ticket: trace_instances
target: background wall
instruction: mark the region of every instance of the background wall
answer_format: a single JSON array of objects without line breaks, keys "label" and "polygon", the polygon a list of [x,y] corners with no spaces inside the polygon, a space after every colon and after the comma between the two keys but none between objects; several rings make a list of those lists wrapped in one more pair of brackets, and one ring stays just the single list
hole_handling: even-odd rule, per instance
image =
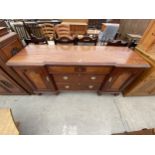
[{"label": "background wall", "polygon": [[127,38],[126,37],[126,33],[129,33],[138,34],[142,35],[146,29],[146,28],[151,20],[152,19],[121,19],[120,21],[120,25],[119,32],[121,35],[120,37],[123,39]]}]

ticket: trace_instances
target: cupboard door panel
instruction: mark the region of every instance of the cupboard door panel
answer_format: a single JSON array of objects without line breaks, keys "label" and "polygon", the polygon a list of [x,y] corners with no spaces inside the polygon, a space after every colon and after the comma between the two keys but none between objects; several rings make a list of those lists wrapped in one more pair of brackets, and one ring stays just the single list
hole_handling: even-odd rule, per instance
[{"label": "cupboard door panel", "polygon": [[134,69],[122,68],[118,68],[114,69],[108,79],[106,79],[104,85],[103,83],[102,91],[109,92],[107,91],[112,92],[119,92],[123,91],[123,89],[129,85],[136,76],[138,72]]},{"label": "cupboard door panel", "polygon": [[47,87],[45,83],[42,78],[40,73],[36,71],[25,71],[25,74],[27,77],[33,84],[37,89],[47,89]]},{"label": "cupboard door panel", "polygon": [[123,73],[117,77],[117,78],[113,83],[111,87],[112,90],[119,90],[121,87],[126,81],[126,79],[127,81],[129,77],[130,79],[131,73],[129,72],[125,73]]},{"label": "cupboard door panel", "polygon": [[46,72],[46,70],[42,67],[17,67],[19,68],[15,68],[16,72],[21,76],[33,91],[35,93],[44,92],[48,92],[55,91],[56,89],[56,88],[52,80],[52,76],[50,79],[50,77]]},{"label": "cupboard door panel", "polygon": [[7,90],[8,91],[14,94],[25,94],[26,93],[24,89],[22,88],[15,82],[1,69],[0,70],[0,82],[1,86]]}]

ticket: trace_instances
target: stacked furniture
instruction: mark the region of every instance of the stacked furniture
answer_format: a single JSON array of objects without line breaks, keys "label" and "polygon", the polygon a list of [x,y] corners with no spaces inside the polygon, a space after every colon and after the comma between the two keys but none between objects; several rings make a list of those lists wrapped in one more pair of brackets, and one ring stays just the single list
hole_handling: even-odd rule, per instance
[{"label": "stacked furniture", "polygon": [[62,24],[65,24],[70,26],[71,33],[77,35],[83,35],[87,33],[88,26],[87,22],[62,22]]},{"label": "stacked furniture", "polygon": [[16,33],[12,32],[10,32],[0,37],[0,94],[26,94],[30,93],[30,89],[29,88],[17,73],[10,67],[6,66],[6,62],[12,57],[18,53],[23,47],[23,46]]},{"label": "stacked furniture", "polygon": [[151,95],[155,95],[155,20],[152,20],[147,28],[140,41],[139,42],[138,46],[137,46],[135,51],[140,55],[147,61],[150,63],[151,67],[151,68],[144,72],[144,74],[143,74],[125,91],[125,95],[128,96],[136,96]]},{"label": "stacked furniture", "polygon": [[25,82],[30,87],[34,94],[47,93],[57,93],[63,91],[93,91],[99,94],[106,93],[114,94],[118,94],[124,91],[127,86],[134,80],[145,70],[149,68],[149,64],[145,61],[137,54],[130,49],[126,47],[94,46],[65,46],[33,45],[29,45],[23,49],[16,55],[10,59],[7,63],[7,65],[13,68],[20,76]]}]

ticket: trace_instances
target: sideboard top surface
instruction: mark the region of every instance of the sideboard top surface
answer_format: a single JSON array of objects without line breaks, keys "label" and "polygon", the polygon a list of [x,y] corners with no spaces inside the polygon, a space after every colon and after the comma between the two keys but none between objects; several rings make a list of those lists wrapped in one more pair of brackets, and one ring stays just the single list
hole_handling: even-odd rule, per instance
[{"label": "sideboard top surface", "polygon": [[149,64],[140,56],[135,52],[127,47],[102,46],[85,46],[53,45],[28,45],[17,54],[10,59],[7,63],[7,65],[12,66],[35,66],[56,65],[78,65],[99,66],[107,66],[126,67],[148,68]]}]

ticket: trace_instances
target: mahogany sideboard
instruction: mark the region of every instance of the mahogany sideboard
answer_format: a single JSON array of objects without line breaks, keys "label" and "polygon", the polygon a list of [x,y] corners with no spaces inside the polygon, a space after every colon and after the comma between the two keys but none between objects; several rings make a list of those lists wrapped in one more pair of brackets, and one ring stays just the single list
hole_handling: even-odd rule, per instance
[{"label": "mahogany sideboard", "polygon": [[17,54],[8,61],[7,65],[12,67],[20,76],[25,82],[30,87],[34,94],[47,93],[58,93],[62,91],[93,91],[99,94],[106,93],[118,94],[124,90],[132,81],[146,69],[150,67],[148,63],[142,58],[137,54],[130,49],[126,47],[95,46],[85,46],[45,45],[28,45]]}]

